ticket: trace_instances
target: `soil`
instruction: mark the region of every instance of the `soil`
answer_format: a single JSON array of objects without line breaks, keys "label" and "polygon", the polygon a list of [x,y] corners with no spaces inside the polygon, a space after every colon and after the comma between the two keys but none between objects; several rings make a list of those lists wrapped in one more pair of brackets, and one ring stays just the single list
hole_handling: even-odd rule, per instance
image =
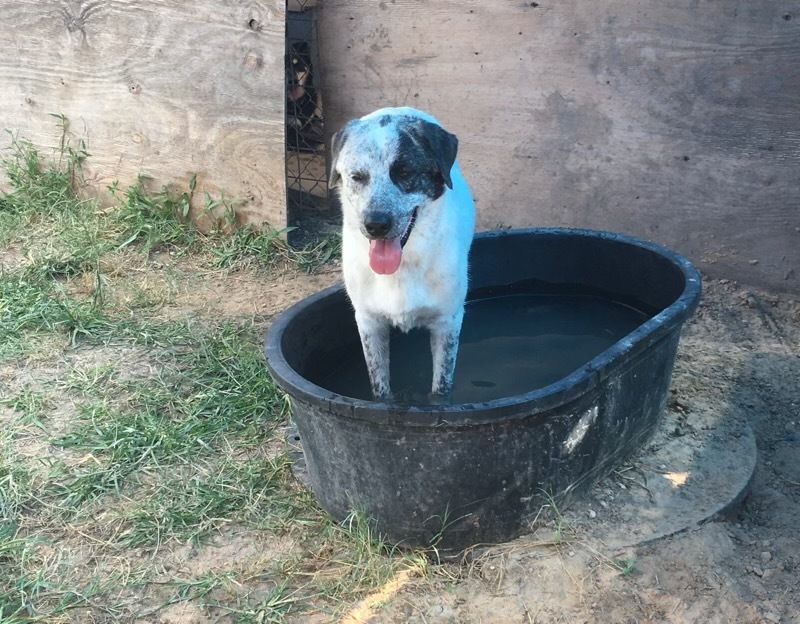
[{"label": "soil", "polygon": [[[291,622],[304,623],[331,621],[382,623],[506,624],[588,623],[688,624],[771,623],[800,624],[800,398],[800,296],[751,289],[727,280],[705,280],[701,305],[684,327],[663,427],[645,450],[564,513],[562,532],[553,540],[553,527],[480,552],[443,577],[434,573],[425,578],[405,577],[365,608],[363,601],[342,619],[329,620],[317,613],[290,617]],[[246,279],[226,280],[193,295],[212,313],[256,312],[263,315],[264,328],[277,311],[313,291],[335,282],[336,273],[312,277],[298,276],[271,284]],[[665,518],[662,538],[642,525],[648,509],[657,507],[647,494],[659,494],[641,469],[669,458],[689,461],[699,447],[706,448],[713,431],[723,431],[712,448],[703,459],[711,464],[700,477],[717,480],[687,498],[681,510],[687,517]],[[182,618],[177,607],[160,621],[181,624],[199,621],[191,612]],[[742,500],[732,500],[752,476],[751,462],[756,464],[751,486]],[[753,450],[741,438],[741,426],[752,432]],[[723,514],[714,514],[716,503],[736,503]],[[639,516],[624,509],[638,506]]]},{"label": "soil", "polygon": [[[406,574],[356,605],[343,617],[330,618],[317,611],[289,615],[288,621],[303,624],[337,621],[353,623],[544,624],[560,622],[642,624],[800,623],[800,317],[800,297],[786,293],[762,292],[725,280],[706,280],[701,305],[684,327],[663,429],[643,452],[566,511],[559,527],[548,526],[518,540],[477,552],[460,565],[433,566],[427,576]],[[232,275],[214,273],[190,279],[192,268],[178,266],[169,288],[171,303],[164,306],[165,315],[253,318],[262,333],[280,310],[339,279],[337,269],[312,276],[290,272],[277,276],[243,272]],[[189,572],[256,571],[265,567],[266,560],[293,552],[295,544],[234,527],[221,531],[212,543],[194,549],[189,546],[158,554],[164,569]],[[633,506],[646,512],[659,496],[659,475],[682,472],[665,461],[690,461],[712,431],[729,426],[718,440],[720,469],[698,473],[701,479],[718,479],[705,489],[715,495],[684,501],[684,518],[661,525],[667,535],[639,543],[658,532],[643,530],[643,516],[628,513]],[[208,613],[191,601],[159,608],[155,599],[153,611],[139,610],[135,621],[176,624],[209,622]],[[749,473],[738,470],[750,460],[757,463],[750,493],[724,514],[715,514],[703,501],[725,499]],[[137,367],[135,348],[122,352],[73,352],[69,357],[86,357],[88,367],[110,360],[131,360],[130,376],[148,374]],[[742,422],[753,432],[757,461],[736,431]],[[672,453],[671,459],[652,459],[658,453]],[[230,614],[212,620],[232,623]],[[7,380],[14,371],[0,371]]]},{"label": "soil", "polygon": [[[490,549],[469,562],[459,582],[415,582],[407,584],[368,622],[521,623],[589,622],[694,624],[778,622],[800,624],[800,501],[800,299],[790,295],[759,292],[724,280],[706,282],[701,306],[684,328],[664,426],[648,448],[564,513],[562,531],[554,540],[552,528]],[[671,522],[678,533],[637,545],[643,517],[619,517],[615,511],[631,502],[630,490],[640,492],[640,512],[657,505],[641,493],[646,489],[640,469],[668,444],[689,448],[726,423],[743,423],[753,430],[757,452],[756,471],[747,497],[721,516],[700,508],[710,499],[723,500],[727,494],[714,491],[694,497],[694,519]],[[710,468],[702,477],[719,479],[713,487],[723,489],[747,473],[730,466],[730,448],[718,446],[719,466]],[[756,458],[733,438],[728,438],[730,444],[744,465]],[[622,547],[606,540],[613,526],[617,541],[628,531],[634,544]]]},{"label": "soil", "polygon": [[[544,624],[560,622],[642,624],[800,623],[800,397],[800,297],[752,290],[727,280],[705,281],[701,305],[684,327],[664,424],[648,448],[564,512],[562,530],[554,540],[554,526],[481,552],[442,575],[406,576],[375,599],[356,604],[344,618],[327,619],[318,613],[290,616],[289,621],[304,624],[332,621],[357,623]],[[718,466],[702,477],[717,479],[709,496],[696,495],[684,505],[688,518],[667,519],[665,533],[676,533],[642,543],[642,516],[626,514],[625,507],[637,506],[646,513],[650,501],[641,466],[659,462],[667,445],[679,456],[692,457],[693,449],[707,446],[709,431],[744,424],[752,431],[758,454],[748,452],[734,432],[729,447],[720,447]],[[333,273],[320,276],[293,276],[271,284],[245,276],[232,280],[226,278],[183,296],[182,312],[202,301],[202,314],[256,314],[265,328],[277,311],[338,279]],[[192,606],[176,604],[153,621],[174,624],[202,623],[202,613]],[[213,569],[215,556],[229,562],[232,547],[245,554],[250,547],[238,535],[202,554],[203,564]],[[723,514],[713,514],[707,503],[729,502],[750,477],[748,462],[757,463],[749,493]],[[628,544],[618,536],[630,533]],[[742,453],[738,473],[735,457]]]}]

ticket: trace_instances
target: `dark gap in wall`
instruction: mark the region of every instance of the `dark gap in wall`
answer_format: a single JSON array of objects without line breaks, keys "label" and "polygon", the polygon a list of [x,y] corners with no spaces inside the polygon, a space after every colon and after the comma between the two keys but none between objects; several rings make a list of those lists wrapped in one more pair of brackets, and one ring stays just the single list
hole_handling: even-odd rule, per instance
[{"label": "dark gap in wall", "polygon": [[336,220],[328,201],[324,116],[320,77],[320,67],[315,10],[316,0],[291,0],[287,2],[286,23],[286,147],[287,215],[288,225],[295,228],[289,235],[290,244],[300,245],[330,233],[335,227]]}]

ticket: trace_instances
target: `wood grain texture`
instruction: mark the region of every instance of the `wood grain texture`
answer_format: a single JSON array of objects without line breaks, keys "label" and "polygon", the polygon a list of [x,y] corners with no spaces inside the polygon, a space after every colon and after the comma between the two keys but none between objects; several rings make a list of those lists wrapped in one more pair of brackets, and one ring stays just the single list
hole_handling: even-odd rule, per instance
[{"label": "wood grain texture", "polygon": [[87,178],[98,190],[115,180],[128,185],[141,172],[155,177],[154,184],[174,183],[185,188],[191,175],[197,173],[198,189],[240,201],[238,211],[244,222],[267,221],[277,226],[285,225],[284,104],[284,41],[285,5],[283,1],[188,0],[180,3],[163,0],[5,0],[0,7],[0,124],[41,146],[57,145],[58,133],[51,113],[67,115],[73,134],[84,139],[88,145]]},{"label": "wood grain texture", "polygon": [[410,1],[326,0],[320,3],[319,26],[328,129],[332,132],[348,119],[386,105],[413,105],[430,111],[459,136],[462,168],[474,191],[481,230],[500,226],[569,226],[615,230],[651,239],[681,251],[711,274],[780,289],[800,291],[800,7],[796,0],[679,1],[672,3],[644,3],[637,0],[511,2],[495,0],[444,0],[430,4]]}]

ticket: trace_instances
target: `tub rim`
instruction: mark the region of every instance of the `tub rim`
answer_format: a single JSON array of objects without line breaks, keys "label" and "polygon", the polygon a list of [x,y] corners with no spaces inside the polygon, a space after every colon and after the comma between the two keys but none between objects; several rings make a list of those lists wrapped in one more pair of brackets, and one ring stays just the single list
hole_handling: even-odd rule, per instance
[{"label": "tub rim", "polygon": [[455,428],[504,422],[525,418],[535,418],[541,413],[571,402],[598,387],[624,360],[624,355],[632,358],[677,330],[698,305],[701,292],[701,278],[699,272],[690,261],[678,253],[656,243],[621,233],[579,228],[554,228],[544,227],[486,231],[475,234],[474,240],[514,235],[579,236],[604,239],[639,247],[660,255],[681,271],[684,278],[684,288],[678,297],[668,306],[578,369],[553,383],[526,393],[482,402],[441,405],[406,405],[352,398],[326,389],[306,379],[290,366],[282,352],[281,341],[285,329],[299,312],[334,294],[344,290],[344,284],[340,282],[301,300],[279,314],[267,331],[264,349],[267,366],[276,384],[294,399],[299,399],[332,416],[376,424],[426,428]]}]

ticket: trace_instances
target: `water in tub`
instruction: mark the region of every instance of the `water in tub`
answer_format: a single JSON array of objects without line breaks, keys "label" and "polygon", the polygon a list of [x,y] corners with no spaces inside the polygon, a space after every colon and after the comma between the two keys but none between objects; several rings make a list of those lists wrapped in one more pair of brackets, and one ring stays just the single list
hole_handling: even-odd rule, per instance
[{"label": "water in tub", "polygon": [[[570,295],[513,294],[479,299],[467,303],[456,367],[452,403],[473,403],[523,394],[555,382],[578,369],[646,321],[650,317],[634,308],[600,296],[578,294]],[[391,381],[394,394],[400,402],[425,403],[430,400],[427,394],[431,381],[431,359],[427,332],[415,330],[407,334],[393,333],[391,348]],[[371,396],[366,369],[357,343],[336,361],[336,367],[319,384],[344,396],[369,400]]]}]

